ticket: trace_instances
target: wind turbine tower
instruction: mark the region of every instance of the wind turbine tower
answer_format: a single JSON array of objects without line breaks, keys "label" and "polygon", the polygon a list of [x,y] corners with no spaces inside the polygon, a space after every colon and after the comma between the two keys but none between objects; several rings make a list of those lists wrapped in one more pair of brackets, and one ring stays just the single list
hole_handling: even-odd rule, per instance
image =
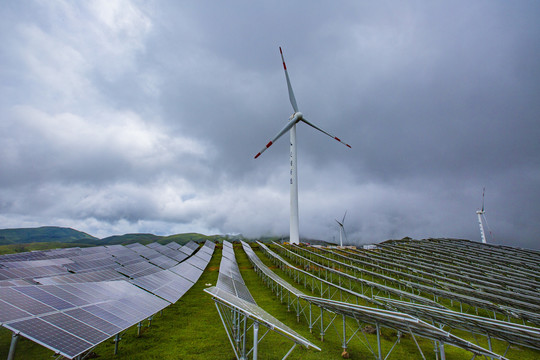
[{"label": "wind turbine tower", "polygon": [[484,202],[485,188],[483,188],[482,207],[482,209],[481,210],[477,210],[476,213],[478,217],[478,219],[480,230],[481,235],[482,243],[486,244],[487,243],[485,235],[485,233],[483,225],[482,218],[483,216],[485,220],[485,218],[484,214],[485,214],[484,206]]},{"label": "wind turbine tower", "polygon": [[343,237],[344,235],[346,240],[346,236],[344,228],[344,223],[345,217],[347,213],[347,211],[345,211],[345,213],[341,222],[336,219],[335,220],[338,224],[340,228],[340,245],[342,248],[343,244]]},{"label": "wind turbine tower", "polygon": [[296,128],[297,123],[302,122],[342,143],[350,148],[350,146],[336,137],[316,126],[305,119],[302,113],[298,111],[298,108],[291,84],[281,47],[279,47],[286,79],[290,101],[294,112],[290,117],[288,122],[278,133],[255,157],[255,160],[278,139],[288,131],[290,132],[290,243],[295,244],[299,244],[299,225],[298,202],[297,164]]}]

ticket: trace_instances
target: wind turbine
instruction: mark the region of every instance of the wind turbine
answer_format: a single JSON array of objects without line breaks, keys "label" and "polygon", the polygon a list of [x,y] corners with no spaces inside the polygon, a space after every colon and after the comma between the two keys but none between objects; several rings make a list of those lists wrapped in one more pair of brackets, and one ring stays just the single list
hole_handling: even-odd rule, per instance
[{"label": "wind turbine", "polygon": [[297,123],[302,122],[308,125],[338,141],[350,148],[350,146],[338,138],[332,135],[311,123],[305,119],[302,113],[298,111],[298,108],[289,77],[282,50],[280,46],[280,52],[286,79],[290,101],[293,108],[294,112],[290,117],[288,122],[278,133],[255,157],[255,160],[278,139],[288,131],[290,131],[290,243],[295,244],[299,244],[299,226],[298,203],[297,166],[296,126]]},{"label": "wind turbine", "polygon": [[347,211],[345,211],[345,213],[341,222],[336,219],[334,220],[339,224],[340,228],[340,246],[343,246],[342,237],[343,236],[345,236],[346,241],[347,240],[346,235],[344,228],[344,223],[345,217],[347,213]]},{"label": "wind turbine", "polygon": [[[482,243],[486,244],[487,243],[484,229],[482,218],[486,224],[489,230],[489,224],[488,226],[487,220],[485,216],[484,204],[485,186],[483,189],[482,204],[482,208],[481,210],[477,210],[476,213],[478,217],[478,219],[480,230],[482,241]],[[491,230],[490,233],[491,235]]]}]

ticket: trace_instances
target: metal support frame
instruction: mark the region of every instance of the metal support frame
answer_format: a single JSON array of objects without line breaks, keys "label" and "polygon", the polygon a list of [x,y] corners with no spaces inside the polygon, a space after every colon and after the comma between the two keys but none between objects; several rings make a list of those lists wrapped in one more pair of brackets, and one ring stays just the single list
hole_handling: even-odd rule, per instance
[{"label": "metal support frame", "polygon": [[9,360],[13,360],[15,355],[15,352],[19,337],[19,334],[14,332],[13,331],[11,342],[7,359]]},{"label": "metal support frame", "polygon": [[118,351],[118,345],[121,339],[120,333],[118,333],[117,335],[116,333],[114,340],[115,346],[114,351],[114,355],[117,355]]},{"label": "metal support frame", "polygon": [[[256,320],[252,319],[240,310],[228,304],[222,302],[218,299],[214,298],[215,305],[234,353],[237,360],[248,360],[251,354],[253,360],[257,360],[258,356],[258,346],[271,329],[264,324],[260,323]],[[297,345],[295,341],[292,346],[282,358],[284,360],[289,356]],[[259,338],[259,325],[261,324],[268,328],[263,335]],[[253,327],[253,341],[250,347],[248,340],[248,333]]]},{"label": "metal support frame", "polygon": [[[304,274],[300,269],[286,265],[280,260],[261,247],[264,254],[275,264],[297,283],[314,292],[320,293],[322,298],[327,294],[327,298],[331,299],[340,291],[340,301],[342,301],[341,286],[337,285],[326,284],[323,279],[319,278],[313,274],[308,282],[308,275]],[[297,310],[297,319],[301,313],[307,320],[310,332],[313,332],[313,327],[317,325],[320,326],[320,333],[321,341],[324,341],[324,337],[328,328],[336,318],[334,317],[325,329],[324,324],[324,309],[320,307],[320,315],[315,319],[313,319],[312,304],[311,302],[297,295],[291,297],[289,292],[287,298],[287,307],[294,306]],[[346,341],[346,314],[341,314],[344,320],[343,327],[343,341],[342,346],[345,350],[348,344],[356,335],[359,330],[362,332],[367,343],[363,343],[372,353],[376,359],[383,360],[387,359],[399,342],[402,334],[398,330],[398,337],[384,358],[380,340],[381,325],[376,322],[377,332],[377,349],[378,353],[376,355],[360,325],[348,341]],[[252,262],[256,271],[271,290],[276,292],[276,296],[281,297],[283,303],[283,290],[288,291],[283,285],[275,281],[268,276]],[[439,353],[442,360],[446,359],[445,354],[444,343],[435,341],[437,357]],[[425,359],[424,354],[417,341],[411,329],[408,330],[419,351],[422,358]],[[298,261],[297,264],[308,269],[321,272],[321,267],[310,269],[310,265]],[[325,277],[333,282],[332,272],[326,271]],[[308,303],[303,307],[301,300]],[[345,281],[340,281],[339,284],[343,285]],[[334,291],[330,290],[333,286],[336,290]],[[358,305],[358,297],[356,297],[356,302]],[[327,290],[323,287],[327,285]],[[337,274],[338,279],[341,277]],[[336,316],[337,314],[330,312]]]}]

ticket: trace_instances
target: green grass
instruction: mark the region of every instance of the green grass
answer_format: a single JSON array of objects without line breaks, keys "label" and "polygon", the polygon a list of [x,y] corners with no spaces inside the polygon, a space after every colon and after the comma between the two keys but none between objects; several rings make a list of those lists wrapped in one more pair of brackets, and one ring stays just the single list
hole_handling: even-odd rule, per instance
[{"label": "green grass", "polygon": [[[211,262],[199,280],[177,303],[166,308],[162,314],[155,315],[150,328],[146,321],[141,335],[137,336],[137,326],[130,327],[123,335],[120,342],[118,355],[114,355],[114,342],[110,339],[95,348],[95,352],[99,359],[107,360],[136,359],[157,359],[161,360],[178,359],[218,359],[231,360],[235,357],[211,296],[203,292],[207,283],[216,285],[221,257],[221,246],[217,245]],[[253,270],[246,255],[239,245],[235,245],[236,257],[243,277],[258,305],[316,345],[322,348],[321,352],[297,347],[287,359],[325,360],[341,359],[341,319],[336,319],[335,326],[330,326],[322,343],[319,338],[319,328],[315,327],[313,333],[309,332],[307,322],[302,317],[298,323],[294,311],[288,312],[286,304],[281,303]],[[272,359],[281,358],[293,344],[288,339],[271,332],[259,344],[259,359]],[[15,359],[52,359],[52,351],[21,337],[17,347]],[[421,358],[410,335],[406,335],[388,359],[412,360]],[[359,334],[350,343],[348,349],[352,359],[373,359],[373,355],[358,341],[364,336]],[[507,357],[511,359],[533,360],[539,358],[539,353],[523,348],[514,347],[509,350]],[[276,268],[266,256],[255,246],[254,249],[259,258],[284,279],[306,293],[310,292],[294,282],[286,273]],[[447,360],[471,359],[473,355],[456,347],[445,346]],[[9,349],[11,333],[3,327],[0,332],[0,358],[6,358]],[[385,353],[389,351],[395,339],[396,332],[385,328],[382,335],[382,345]],[[417,337],[427,359],[436,359],[430,342]],[[505,344],[499,341],[494,341],[494,351],[502,354],[505,350]],[[456,335],[476,343],[469,334],[456,331]],[[376,335],[367,335],[371,345],[376,350]],[[487,347],[487,343],[479,337],[482,346]],[[260,337],[265,331],[262,325],[259,331]],[[328,324],[329,315],[325,314],[325,323]],[[350,319],[348,325],[355,326]]]}]

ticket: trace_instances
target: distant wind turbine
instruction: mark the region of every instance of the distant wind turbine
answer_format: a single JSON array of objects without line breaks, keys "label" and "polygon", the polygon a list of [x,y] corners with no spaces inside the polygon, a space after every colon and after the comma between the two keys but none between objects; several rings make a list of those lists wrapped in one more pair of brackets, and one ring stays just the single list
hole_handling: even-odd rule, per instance
[{"label": "distant wind turbine", "polygon": [[336,219],[334,220],[337,222],[340,227],[340,246],[343,246],[343,242],[342,238],[345,237],[346,242],[347,240],[346,235],[344,227],[344,222],[347,212],[346,210],[345,213],[341,222]]},{"label": "distant wind turbine", "polygon": [[[485,222],[489,230],[489,227],[486,217],[485,216],[484,202],[485,190],[485,186],[483,189],[482,202],[482,206],[481,210],[477,210],[476,213],[478,217],[478,219],[480,230],[481,235],[482,243],[486,244],[487,243],[484,229],[483,222]],[[491,230],[490,233],[491,235]]]},{"label": "distant wind turbine", "polygon": [[295,244],[299,244],[299,225],[298,202],[297,167],[296,125],[297,123],[302,122],[329,136],[350,148],[350,146],[336,137],[332,135],[311,123],[304,118],[302,113],[298,111],[298,108],[289,77],[285,63],[281,47],[279,47],[288,88],[289,98],[294,111],[288,122],[279,132],[255,157],[255,160],[278,139],[288,131],[290,130],[290,243]]}]

